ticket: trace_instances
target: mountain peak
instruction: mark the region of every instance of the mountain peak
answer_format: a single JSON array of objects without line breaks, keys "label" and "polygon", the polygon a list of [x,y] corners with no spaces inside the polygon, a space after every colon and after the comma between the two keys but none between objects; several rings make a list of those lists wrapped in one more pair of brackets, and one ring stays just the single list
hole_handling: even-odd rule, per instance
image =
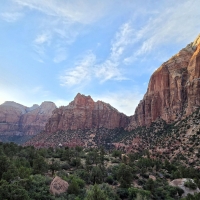
[{"label": "mountain peak", "polygon": [[74,104],[74,105],[78,106],[76,105],[80,106],[88,104],[93,104],[94,102],[90,95],[86,96],[82,94],[78,93],[75,97],[73,102]]},{"label": "mountain peak", "polygon": [[83,94],[78,93],[75,97],[74,100],[82,98],[88,99],[92,99],[90,95],[87,96]]},{"label": "mountain peak", "polygon": [[197,47],[200,43],[200,33],[194,41],[192,45],[193,46]]}]

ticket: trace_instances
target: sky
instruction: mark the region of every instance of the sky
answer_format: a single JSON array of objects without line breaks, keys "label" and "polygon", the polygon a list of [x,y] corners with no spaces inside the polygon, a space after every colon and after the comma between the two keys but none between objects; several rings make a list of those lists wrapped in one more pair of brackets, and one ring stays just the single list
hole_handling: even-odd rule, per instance
[{"label": "sky", "polygon": [[0,5],[0,104],[6,101],[14,101],[29,107],[35,104],[40,104],[44,101],[54,101],[57,106],[66,105],[73,100],[77,93],[91,96],[95,101],[100,100],[110,104],[121,112],[129,115],[133,115],[136,107],[146,92],[151,74],[163,63],[195,39],[200,32],[200,0],[97,0],[1,0]]}]

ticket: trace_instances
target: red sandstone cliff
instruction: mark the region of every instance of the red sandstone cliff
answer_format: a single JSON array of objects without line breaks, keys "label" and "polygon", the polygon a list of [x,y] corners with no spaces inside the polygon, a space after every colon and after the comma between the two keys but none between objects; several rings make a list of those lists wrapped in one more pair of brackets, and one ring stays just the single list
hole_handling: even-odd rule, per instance
[{"label": "red sandstone cliff", "polygon": [[143,98],[140,102],[135,111],[135,115],[131,116],[131,121],[128,127],[128,130],[134,129],[136,126],[140,126],[149,125],[158,118],[161,118],[168,122],[176,121],[192,113],[200,104],[200,34],[196,40],[170,59],[166,62],[161,65],[153,74],[150,79],[147,91]]},{"label": "red sandstone cliff", "polygon": [[50,102],[43,102],[40,106],[36,105],[33,105],[33,106],[29,108],[14,102],[5,102],[4,104],[0,105],[0,135],[34,135],[38,133],[42,130],[44,130],[45,125],[47,122],[52,113],[52,112],[56,107],[54,103]]},{"label": "red sandstone cliff", "polygon": [[129,121],[128,117],[122,113],[119,112],[114,108],[108,104],[101,101],[94,102],[92,98],[90,96],[86,96],[79,94],[77,94],[77,95],[71,103],[67,106],[63,106],[54,110],[52,115],[47,124],[45,130],[47,133],[51,133],[55,132],[59,130],[69,130],[86,129],[99,128],[103,127],[108,129],[112,129],[116,128],[125,127],[128,125]]}]

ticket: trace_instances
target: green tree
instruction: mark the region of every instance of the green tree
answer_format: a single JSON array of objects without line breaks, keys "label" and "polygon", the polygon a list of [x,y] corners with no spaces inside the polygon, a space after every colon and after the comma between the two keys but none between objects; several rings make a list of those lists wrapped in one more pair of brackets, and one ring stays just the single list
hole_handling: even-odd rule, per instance
[{"label": "green tree", "polygon": [[74,179],[73,178],[70,184],[69,183],[68,191],[67,191],[69,194],[73,194],[78,195],[80,192],[80,188],[76,180]]},{"label": "green tree", "polygon": [[37,158],[33,159],[33,170],[35,174],[44,174],[42,173],[46,172],[47,168],[47,164],[42,156],[38,156]]},{"label": "green tree", "polygon": [[5,156],[0,156],[0,179],[1,179],[4,172],[6,172],[10,164],[10,163],[7,157]]},{"label": "green tree", "polygon": [[8,181],[9,182],[15,180],[18,176],[18,171],[16,167],[11,163],[6,172],[3,173],[2,177],[3,179]]},{"label": "green tree", "polygon": [[55,159],[52,159],[52,163],[50,164],[49,169],[50,169],[52,173],[52,177],[54,175],[55,171],[59,170],[60,168],[60,163],[59,162],[54,160]]},{"label": "green tree", "polygon": [[98,183],[99,184],[103,182],[104,178],[104,174],[105,170],[104,167],[98,166],[96,166],[92,168],[91,173],[91,182],[92,180],[93,184]]},{"label": "green tree", "polygon": [[121,163],[117,172],[117,179],[118,179],[120,183],[120,187],[124,188],[128,188],[130,186],[133,179],[133,171],[131,167],[122,163],[122,165]]},{"label": "green tree", "polygon": [[105,193],[99,188],[97,184],[96,184],[90,188],[87,192],[87,194],[85,200],[109,200],[109,199]]},{"label": "green tree", "polygon": [[28,200],[30,199],[27,192],[24,188],[19,185],[13,184],[12,183],[10,184],[6,181],[5,180],[1,180],[0,183],[0,199],[5,200]]},{"label": "green tree", "polygon": [[130,200],[135,199],[137,198],[142,200],[143,199],[149,199],[151,194],[151,192],[146,190],[135,188],[132,187],[128,189],[129,194],[129,198]]}]

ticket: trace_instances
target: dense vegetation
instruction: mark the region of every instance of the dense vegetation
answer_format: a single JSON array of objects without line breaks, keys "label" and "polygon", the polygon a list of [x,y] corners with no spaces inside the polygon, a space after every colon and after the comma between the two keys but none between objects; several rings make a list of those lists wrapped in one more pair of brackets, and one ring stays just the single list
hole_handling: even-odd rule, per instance
[{"label": "dense vegetation", "polygon": [[[51,200],[62,200],[66,199],[71,200],[112,200],[129,199],[127,200],[138,199],[159,200],[164,199],[168,200],[173,199],[180,199],[184,191],[177,187],[173,187],[168,184],[169,181],[178,178],[190,178],[194,180],[194,184],[190,179],[185,185],[189,188],[195,189],[200,186],[200,172],[193,168],[184,167],[179,163],[171,163],[166,160],[162,161],[157,159],[151,159],[148,151],[126,155],[121,155],[121,151],[115,150],[107,153],[103,148],[97,149],[84,149],[80,147],[70,148],[66,147],[62,148],[35,149],[34,147],[25,147],[19,146],[13,143],[0,143],[0,199],[5,200],[26,200],[30,199]],[[55,175],[60,177],[69,183],[68,191],[58,196],[53,196],[49,191],[49,187],[52,180]],[[200,199],[200,195],[196,194],[195,196],[189,195],[186,200]]]},{"label": "dense vegetation", "polygon": [[153,157],[162,160],[178,161],[187,167],[191,166],[195,168],[200,168],[200,159],[199,161],[200,153],[200,109],[198,108],[195,112],[183,119],[170,124],[161,119],[157,119],[156,121],[151,123],[150,127],[138,127],[131,131],[121,131],[115,138],[112,142],[118,144],[118,148],[124,151],[133,152],[140,152],[144,149],[146,149],[150,152]]}]

